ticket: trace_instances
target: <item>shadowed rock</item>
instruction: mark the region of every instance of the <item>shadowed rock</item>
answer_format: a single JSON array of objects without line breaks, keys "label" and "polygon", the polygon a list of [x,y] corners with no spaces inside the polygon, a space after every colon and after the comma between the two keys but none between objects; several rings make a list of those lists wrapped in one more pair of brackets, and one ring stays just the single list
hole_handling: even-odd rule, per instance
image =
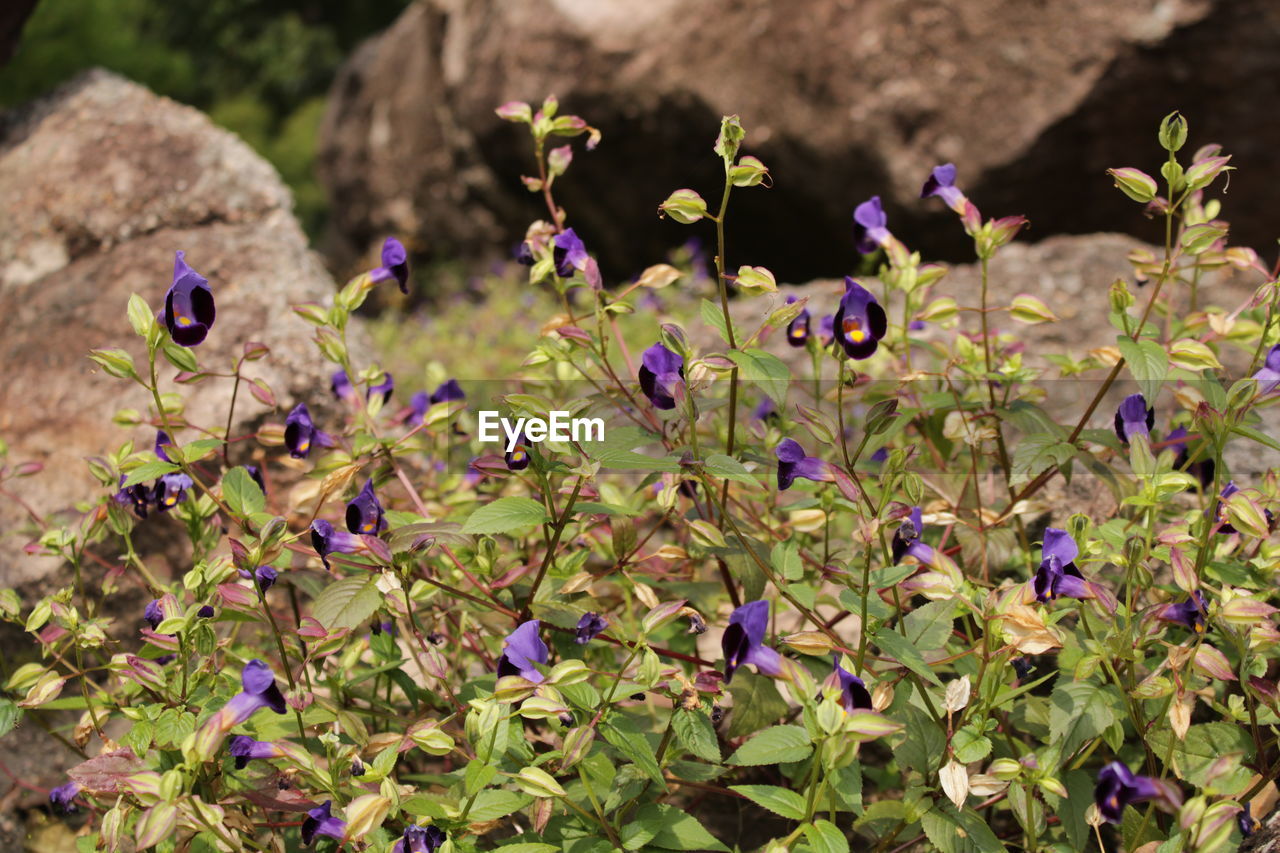
[{"label": "shadowed rock", "polygon": [[[292,198],[272,168],[232,134],[215,128],[205,116],[109,73],[90,72],[7,120],[0,134],[0,338],[0,363],[5,364],[5,381],[0,387],[0,434],[10,445],[8,462],[38,461],[45,467],[38,476],[0,485],[24,500],[0,499],[0,586],[26,585],[54,570],[58,562],[22,553],[33,529],[29,512],[47,518],[74,518],[73,504],[102,495],[83,459],[116,450],[127,438],[150,447],[154,429],[125,430],[110,421],[119,408],[147,409],[150,397],[135,384],[107,376],[86,357],[90,348],[125,347],[145,371],[145,349],[130,328],[124,309],[132,292],[159,310],[170,282],[175,249],[185,249],[188,263],[209,279],[217,302],[217,320],[207,341],[195,350],[203,367],[226,372],[246,341],[262,341],[273,350],[267,359],[246,366],[245,374],[265,380],[283,407],[327,388],[327,370],[310,342],[310,328],[290,311],[291,304],[330,296],[334,284],[313,255],[291,213]],[[192,387],[173,384],[174,368],[161,364],[161,391],[179,390],[188,401],[187,416],[196,424],[220,427],[225,421],[232,383],[216,378]],[[233,433],[267,416],[269,409],[240,389]],[[147,521],[162,538],[181,529],[174,520],[161,517]],[[248,462],[255,445],[247,442],[235,447],[232,461]]]},{"label": "shadowed rock", "polygon": [[525,2],[431,0],[413,5],[387,32],[363,46],[335,81],[322,138],[322,176],[333,196],[336,232],[349,257],[388,230],[415,235],[421,252],[478,256],[511,246],[530,217],[546,214],[517,178],[534,170],[525,129],[499,121],[492,108],[509,99],[537,101],[550,92],[605,132],[598,150],[579,153],[557,192],[574,225],[614,275],[631,275],[698,229],[657,220],[655,206],[673,189],[689,185],[714,201],[723,176],[711,149],[721,114],[738,112],[748,130],[747,148],[773,169],[776,186],[737,193],[729,220],[729,262],[769,265],[783,279],[804,280],[845,271],[855,263],[848,225],[853,204],[875,193],[886,197],[891,226],[928,254],[963,258],[965,246],[941,205],[916,198],[931,165],[954,160],[970,196],[988,215],[1027,213],[1033,221],[1032,238],[1119,228],[1156,240],[1154,228],[1105,176],[1107,166],[1159,167],[1155,128],[1164,113],[1181,108],[1191,119],[1190,151],[1209,140],[1225,143],[1240,169],[1225,202],[1239,241],[1263,243],[1274,237],[1265,216],[1277,162],[1267,154],[1280,140],[1280,117],[1260,108],[1279,69],[1280,6],[1263,0],[1081,0],[1024,4],[806,0],[783,4],[532,0]]}]

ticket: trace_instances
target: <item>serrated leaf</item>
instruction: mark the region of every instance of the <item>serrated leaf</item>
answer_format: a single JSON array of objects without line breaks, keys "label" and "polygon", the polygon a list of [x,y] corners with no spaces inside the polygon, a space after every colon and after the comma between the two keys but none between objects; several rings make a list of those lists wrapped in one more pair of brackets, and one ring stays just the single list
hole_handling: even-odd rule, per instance
[{"label": "serrated leaf", "polygon": [[[1212,787],[1214,792],[1229,796],[1241,792],[1248,783],[1251,773],[1241,762],[1252,759],[1254,748],[1246,730],[1223,721],[1191,725],[1183,741],[1172,745],[1172,766],[1177,776],[1199,788]],[[1169,739],[1175,737],[1169,728],[1155,730],[1148,735],[1148,744],[1162,756],[1168,753]],[[1218,763],[1233,756],[1239,756],[1228,767]]]},{"label": "serrated leaf", "polygon": [[238,466],[229,470],[223,475],[222,484],[223,498],[229,509],[243,517],[265,510],[265,497],[261,489],[244,467]]},{"label": "serrated leaf", "polygon": [[842,831],[834,824],[827,820],[819,819],[804,828],[805,837],[814,853],[849,853],[850,847],[847,839]]},{"label": "serrated leaf", "polygon": [[1086,742],[1100,735],[1119,718],[1117,697],[1111,689],[1089,682],[1065,682],[1060,679],[1050,698],[1050,741],[1059,747],[1061,755],[1064,761]]},{"label": "serrated leaf", "polygon": [[707,761],[717,763],[721,762],[721,752],[714,728],[706,715],[696,710],[681,708],[675,711],[672,720],[673,729],[682,746],[692,754]]},{"label": "serrated leaf", "polygon": [[743,795],[757,804],[783,817],[795,820],[803,820],[805,812],[805,799],[798,792],[776,786],[764,785],[731,785],[729,789]]},{"label": "serrated leaf", "polygon": [[461,531],[465,534],[496,534],[546,523],[549,519],[543,504],[526,497],[502,497],[474,511],[464,524]]},{"label": "serrated leaf", "polygon": [[653,833],[650,846],[668,850],[711,851],[726,851],[725,846],[709,833],[694,816],[675,807],[661,804],[652,803],[639,808],[635,821]]},{"label": "serrated leaf", "polygon": [[633,722],[626,717],[614,716],[607,722],[600,725],[599,730],[606,741],[631,761],[663,790],[667,787],[661,771],[658,765],[654,749],[645,736]]},{"label": "serrated leaf", "polygon": [[969,808],[960,813],[950,802],[940,802],[921,817],[921,825],[931,843],[943,853],[1003,853],[1004,847],[985,821]]},{"label": "serrated leaf", "polygon": [[776,402],[779,408],[785,407],[787,388],[791,378],[790,370],[778,357],[758,349],[732,350],[725,354],[739,367],[742,378],[753,383]]},{"label": "serrated leaf", "polygon": [[703,322],[717,330],[722,340],[728,343],[729,337],[722,307],[704,298],[700,304],[700,312]]},{"label": "serrated leaf", "polygon": [[763,730],[746,742],[728,758],[728,763],[741,766],[757,766],[801,761],[811,753],[813,748],[808,733],[803,727],[791,725],[780,725]]},{"label": "serrated leaf", "polygon": [[0,698],[0,737],[3,737],[13,730],[21,716],[22,711],[12,700]]},{"label": "serrated leaf", "polygon": [[1025,436],[1015,448],[1011,465],[1011,483],[1019,484],[1029,480],[1050,468],[1064,464],[1075,455],[1076,449],[1070,444],[1051,435],[1040,434]]},{"label": "serrated leaf", "polygon": [[382,605],[383,597],[372,578],[365,576],[340,579],[326,587],[316,599],[313,608],[313,616],[330,631],[340,628],[353,628],[368,619]]}]

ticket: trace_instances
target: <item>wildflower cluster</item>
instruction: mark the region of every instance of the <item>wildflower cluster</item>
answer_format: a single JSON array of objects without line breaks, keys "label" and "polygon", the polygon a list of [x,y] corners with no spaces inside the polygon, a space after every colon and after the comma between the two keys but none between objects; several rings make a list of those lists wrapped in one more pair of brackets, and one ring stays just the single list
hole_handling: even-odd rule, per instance
[{"label": "wildflower cluster", "polygon": [[[712,293],[688,269],[657,263],[628,283],[609,282],[553,192],[576,156],[568,139],[601,135],[550,97],[538,107],[509,102],[497,114],[530,132],[537,173],[522,180],[548,209],[516,250],[512,270],[558,305],[500,403],[523,417],[564,409],[611,419],[603,441],[537,441],[531,429],[498,454],[478,443],[466,362],[410,391],[347,345],[347,323],[375,286],[414,286],[406,249],[389,237],[374,268],[350,281],[328,304],[296,306],[332,376],[329,386],[286,402],[247,438],[186,419],[181,399],[157,385],[166,363],[199,392],[225,382],[274,408],[276,398],[245,370],[270,353],[251,341],[231,366],[200,364],[195,347],[219,334],[212,285],[178,252],[169,295],[132,298],[127,315],[147,354],[140,364],[121,348],[91,354],[110,376],[146,387],[153,409],[117,419],[147,434],[90,463],[102,493],[76,522],[43,530],[36,547],[69,562],[75,583],[28,604],[6,591],[0,612],[31,634],[40,658],[8,673],[0,723],[52,727],[80,757],[48,800],[56,811],[89,811],[86,837],[100,849],[452,851],[769,850],[1106,850],[1158,842],[1162,850],[1219,851],[1239,840],[1274,799],[1280,736],[1273,510],[1280,499],[1276,471],[1230,470],[1229,446],[1280,451],[1260,420],[1280,385],[1277,275],[1250,249],[1232,245],[1212,188],[1230,161],[1213,145],[1180,162],[1187,124],[1175,113],[1161,125],[1164,186],[1136,167],[1111,170],[1117,186],[1165,225],[1164,252],[1133,255],[1142,302],[1122,279],[1098,304],[1116,330],[1115,346],[1033,360],[1021,333],[1058,320],[1044,302],[1025,293],[1002,305],[990,300],[989,263],[1028,223],[1020,216],[985,219],[948,163],[923,176],[922,200],[941,199],[971,240],[982,278],[977,293],[946,296],[947,267],[926,262],[894,233],[880,197],[852,204],[852,242],[864,265],[833,291],[781,293],[772,271],[729,264],[723,228],[734,194],[773,185],[767,166],[741,150],[747,135],[737,117],[725,117],[713,147],[725,174],[718,207],[689,187],[669,194],[658,214],[716,233]],[[1230,310],[1200,305],[1202,278],[1227,267],[1258,289]],[[138,532],[182,530],[189,550],[171,577],[144,556]],[[1113,500],[1105,514],[1047,494],[1046,485],[1070,478]],[[1070,378],[1092,392],[1078,409],[1033,381]],[[674,315],[691,297],[700,310],[696,329]],[[150,603],[121,613],[130,587]]]}]

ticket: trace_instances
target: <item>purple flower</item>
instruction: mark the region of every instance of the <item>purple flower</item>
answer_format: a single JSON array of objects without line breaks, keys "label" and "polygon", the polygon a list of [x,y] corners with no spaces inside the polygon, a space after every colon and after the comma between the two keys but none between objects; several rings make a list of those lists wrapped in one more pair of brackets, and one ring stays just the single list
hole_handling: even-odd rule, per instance
[{"label": "purple flower", "polygon": [[162,461],[173,463],[175,461],[166,453],[166,448],[174,446],[168,434],[161,430],[157,432],[154,447],[154,453]]},{"label": "purple flower", "polygon": [[838,679],[841,692],[841,702],[846,711],[851,712],[860,709],[869,709],[873,707],[870,693],[861,679],[839,665],[839,655],[833,657],[834,671]]},{"label": "purple flower", "polygon": [[[808,340],[810,332],[810,313],[806,307],[788,324],[786,332],[787,342],[793,347],[803,347]],[[793,295],[789,295],[786,300],[786,304],[793,304],[798,299]]]},{"label": "purple flower", "polygon": [[242,735],[238,735],[232,739],[228,752],[235,758],[234,765],[237,770],[244,769],[248,762],[255,759],[268,759],[284,757],[284,753],[276,744],[269,742],[257,741],[250,737]]},{"label": "purple flower", "polygon": [[1158,614],[1158,618],[1162,620],[1181,624],[1198,634],[1202,634],[1206,629],[1207,603],[1202,593],[1198,590],[1193,592],[1187,600],[1176,604],[1168,604],[1162,607]]},{"label": "purple flower", "polygon": [[1257,825],[1251,814],[1249,802],[1244,802],[1242,809],[1237,815],[1237,824],[1243,838],[1247,838],[1253,834]]},{"label": "purple flower", "polygon": [[[147,519],[148,509],[153,500],[152,490],[144,484],[136,484],[119,490],[113,497],[116,503],[131,507],[139,519]],[[121,485],[126,482],[127,476],[122,474],[119,481]]]},{"label": "purple flower", "polygon": [[753,411],[751,419],[759,421],[779,420],[778,412],[775,404],[771,397],[765,396],[760,401]]},{"label": "purple flower", "polygon": [[256,568],[254,572],[254,577],[255,583],[259,591],[264,594],[276,582],[278,575],[277,570],[268,565],[263,565]]},{"label": "purple flower", "polygon": [[391,279],[396,280],[402,293],[409,293],[408,282],[409,272],[407,260],[407,253],[403,245],[395,237],[388,237],[384,242],[381,252],[381,266],[370,271],[371,280],[376,284]]},{"label": "purple flower", "polygon": [[1018,657],[1012,659],[1011,663],[1015,671],[1016,677],[1021,681],[1025,681],[1032,671],[1033,667],[1032,663],[1027,657]]},{"label": "purple flower", "polygon": [[835,315],[825,315],[820,319],[818,331],[820,344],[824,349],[831,346],[835,338],[834,325]]},{"label": "purple flower", "polygon": [[1203,453],[1195,461],[1191,461],[1191,453],[1188,441],[1188,430],[1184,427],[1178,427],[1170,432],[1166,439],[1169,447],[1175,451],[1176,456],[1174,464],[1175,468],[1186,471],[1196,477],[1205,489],[1211,487],[1214,481],[1216,465],[1213,458]]},{"label": "purple flower", "polygon": [[160,599],[155,599],[146,605],[143,616],[144,620],[150,625],[152,631],[155,631],[165,618],[161,601]]},{"label": "purple flower", "polygon": [[1258,394],[1270,394],[1280,386],[1280,344],[1275,344],[1268,352],[1265,358],[1264,365],[1251,377],[1259,382]]},{"label": "purple flower", "polygon": [[385,512],[374,491],[372,479],[370,478],[360,492],[346,506],[346,526],[351,533],[377,535],[386,530]]},{"label": "purple flower", "polygon": [[1117,761],[1113,761],[1100,770],[1094,793],[1095,802],[1100,813],[1104,819],[1113,824],[1119,824],[1124,808],[1128,805],[1161,797],[1162,793],[1156,781],[1148,777],[1133,774],[1125,765]]},{"label": "purple flower", "polygon": [[796,478],[803,478],[815,481],[830,481],[832,477],[827,463],[820,458],[807,456],[799,443],[787,437],[778,445],[775,451],[778,462],[777,477],[778,489],[783,490],[790,488]]},{"label": "purple flower", "polygon": [[255,465],[245,465],[244,468],[251,478],[259,487],[265,496],[267,491],[264,479],[260,467]]},{"label": "purple flower", "polygon": [[329,436],[316,428],[305,404],[300,403],[286,416],[284,442],[292,457],[297,459],[306,458],[309,454],[313,444],[329,447],[332,443]]},{"label": "purple flower", "polygon": [[155,484],[153,490],[153,500],[159,512],[165,512],[186,499],[186,489],[193,487],[193,480],[185,474],[177,472],[163,475]]},{"label": "purple flower", "polygon": [[1143,435],[1150,438],[1150,430],[1154,425],[1154,410],[1148,406],[1143,395],[1139,393],[1128,396],[1120,404],[1115,414],[1115,430],[1122,443],[1128,444],[1132,437],[1136,435]]},{"label": "purple flower", "polygon": [[894,564],[901,563],[904,556],[911,555],[924,564],[929,565],[933,563],[935,555],[932,547],[920,540],[923,531],[922,510],[918,506],[912,508],[909,517],[903,520],[894,534],[891,545]]},{"label": "purple flower", "polygon": [[450,378],[436,388],[432,393],[430,397],[431,404],[446,402],[462,401],[466,399],[466,395],[456,379]]},{"label": "purple flower", "polygon": [[83,788],[78,783],[71,781],[51,790],[49,794],[49,802],[54,809],[65,815],[73,814],[78,811],[78,807],[73,802]]},{"label": "purple flower", "polygon": [[550,652],[539,636],[540,624],[539,620],[529,620],[519,625],[504,641],[503,653],[497,661],[497,676],[501,678],[506,676],[517,675],[531,682],[541,683],[545,677],[536,669],[535,664],[546,664]]},{"label": "purple flower", "polygon": [[581,270],[585,267],[588,257],[584,244],[571,227],[554,237],[553,246],[553,259],[557,275],[562,278],[572,277],[575,269]]},{"label": "purple flower", "polygon": [[846,354],[851,358],[860,360],[870,357],[877,349],[879,340],[884,337],[887,330],[887,316],[872,294],[850,277],[845,278],[846,291],[833,320],[833,329]]},{"label": "purple flower", "polygon": [[956,168],[954,164],[948,163],[934,168],[922,188],[920,198],[924,199],[934,196],[941,198],[952,210],[959,214],[964,215],[968,201],[964,194],[955,186]]},{"label": "purple flower", "polygon": [[856,248],[862,254],[870,254],[886,244],[892,237],[887,227],[887,220],[879,196],[875,196],[859,205],[854,210],[853,218],[854,222],[853,233]]},{"label": "purple flower", "polygon": [[535,263],[535,259],[532,246],[528,240],[520,243],[516,249],[514,255],[516,262],[522,265],[531,266]]},{"label": "purple flower", "polygon": [[1047,603],[1059,597],[1079,599],[1090,597],[1090,592],[1074,562],[1079,553],[1077,544],[1064,529],[1046,528],[1042,545],[1042,562],[1034,577],[1033,586],[1037,601]]},{"label": "purple flower", "polygon": [[198,618],[207,619],[213,618],[216,612],[213,606],[205,605],[200,607],[197,613]]},{"label": "purple flower", "polygon": [[725,660],[725,682],[730,681],[735,671],[743,665],[753,664],[761,674],[778,675],[781,671],[781,657],[776,650],[763,644],[769,621],[769,603],[765,600],[758,600],[741,605],[733,612],[721,642]]},{"label": "purple flower", "polygon": [[607,629],[609,623],[598,614],[593,612],[584,614],[577,624],[575,642],[584,645]]},{"label": "purple flower", "polygon": [[340,369],[332,374],[330,387],[333,395],[339,399],[344,399],[352,392],[353,387],[345,370]]},{"label": "purple flower", "polygon": [[638,375],[641,390],[657,410],[670,410],[675,408],[677,390],[683,387],[683,358],[659,342],[644,351]]},{"label": "purple flower", "polygon": [[269,707],[278,714],[286,714],[286,703],[270,667],[264,662],[258,659],[252,659],[244,667],[242,673],[242,690],[217,712],[215,725],[220,731],[225,732],[246,721],[258,710]]},{"label": "purple flower", "polygon": [[207,281],[186,264],[183,251],[176,251],[173,278],[165,300],[164,321],[173,342],[185,347],[195,346],[204,341],[215,320],[215,306],[213,296]]},{"label": "purple flower", "polygon": [[311,542],[327,571],[333,571],[326,557],[332,553],[356,553],[364,546],[359,537],[348,532],[336,530],[331,523],[325,520],[315,520],[311,526]]},{"label": "purple flower", "polygon": [[344,838],[346,830],[346,822],[331,815],[332,800],[327,800],[320,806],[308,811],[301,827],[301,837],[304,845],[311,846],[314,842],[317,835],[325,835],[340,841]]},{"label": "purple flower", "polygon": [[889,459],[889,448],[882,446],[872,453],[869,458],[869,461],[877,465],[881,465]]},{"label": "purple flower", "polygon": [[421,826],[411,825],[406,827],[401,838],[392,846],[392,853],[433,853],[447,841],[447,835],[436,826]]},{"label": "purple flower", "polygon": [[370,385],[366,393],[366,399],[372,399],[375,395],[382,394],[384,403],[390,399],[394,388],[394,381],[392,375],[386,371],[382,382],[376,385]]},{"label": "purple flower", "polygon": [[513,448],[503,454],[508,470],[513,471],[523,470],[529,467],[531,460],[530,445],[523,431],[517,438]]}]

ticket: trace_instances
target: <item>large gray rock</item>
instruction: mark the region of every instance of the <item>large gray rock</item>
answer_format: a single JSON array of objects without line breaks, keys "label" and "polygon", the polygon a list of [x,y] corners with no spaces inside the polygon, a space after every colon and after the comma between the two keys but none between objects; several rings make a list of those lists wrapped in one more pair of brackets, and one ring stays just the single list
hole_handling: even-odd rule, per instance
[{"label": "large gray rock", "polygon": [[[117,408],[147,409],[150,397],[134,384],[107,376],[86,357],[89,348],[124,347],[144,366],[145,352],[125,317],[129,294],[138,293],[158,310],[170,283],[175,249],[185,249],[187,261],[210,281],[217,304],[217,320],[207,341],[196,350],[202,365],[226,371],[247,340],[269,345],[271,357],[248,366],[246,373],[268,382],[283,407],[327,387],[326,368],[310,342],[310,328],[289,310],[294,303],[326,299],[334,287],[291,214],[292,198],[272,168],[235,136],[214,127],[204,115],[106,72],[90,72],[0,125],[0,363],[5,364],[5,381],[0,384],[0,434],[10,445],[9,462],[36,461],[45,465],[39,476],[7,483],[38,516],[56,517],[101,493],[83,459],[115,449],[128,438],[149,446],[155,431],[121,429],[110,421]],[[27,510],[8,499],[0,501],[0,586],[27,586],[57,568],[56,562],[22,552],[33,528]],[[219,426],[225,421],[231,382],[218,378],[196,386],[176,386],[170,381],[175,371],[166,365],[161,369],[161,390],[180,390],[188,400],[187,414],[195,424]],[[269,411],[241,388],[233,432],[265,417]],[[246,443],[234,450],[245,463],[252,449]]]},{"label": "large gray rock", "polygon": [[1239,167],[1225,209],[1241,241],[1270,242],[1269,188],[1279,177],[1280,115],[1255,108],[1268,100],[1280,67],[1280,4],[1265,0],[1068,0],[1050,3],[799,0],[788,2],[573,0],[423,0],[353,57],[334,84],[322,140],[322,175],[334,200],[334,222],[349,251],[362,251],[386,231],[416,236],[418,250],[446,255],[506,251],[541,205],[517,180],[533,168],[527,135],[493,116],[493,107],[510,99],[538,101],[549,92],[604,131],[601,147],[579,157],[557,191],[575,226],[613,271],[632,274],[691,233],[709,233],[658,221],[653,210],[669,190],[688,185],[715,199],[722,178],[711,148],[721,114],[738,112],[748,130],[747,147],[773,168],[775,188],[740,192],[730,213],[730,262],[768,265],[783,279],[801,281],[845,271],[854,264],[848,220],[854,204],[875,193],[885,196],[894,229],[927,253],[964,257],[964,239],[939,203],[918,201],[919,186],[934,163],[954,160],[971,198],[988,214],[1026,213],[1032,220],[1031,238],[1121,229],[1155,240],[1154,226],[1110,184],[1105,168],[1131,164],[1155,171],[1160,159],[1154,131],[1162,115],[1179,108],[1191,118],[1190,151],[1209,140],[1225,143]]}]

